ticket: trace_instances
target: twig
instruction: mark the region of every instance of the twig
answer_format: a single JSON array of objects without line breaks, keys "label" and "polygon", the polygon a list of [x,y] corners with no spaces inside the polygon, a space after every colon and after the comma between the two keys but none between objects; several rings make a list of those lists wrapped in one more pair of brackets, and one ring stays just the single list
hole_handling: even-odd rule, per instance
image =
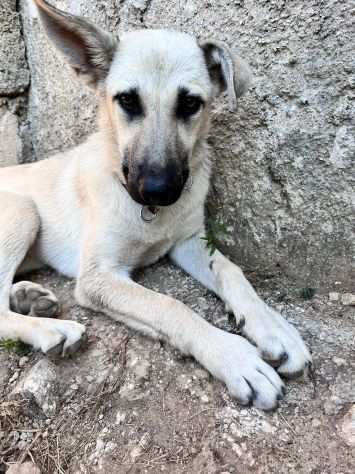
[{"label": "twig", "polygon": [[38,432],[34,439],[33,439],[28,447],[29,448],[26,448],[20,457],[19,461],[19,464],[21,464],[29,453],[31,449],[37,441],[42,434],[43,434],[41,430],[40,432]]},{"label": "twig", "polygon": [[297,434],[289,423],[281,413],[279,415],[280,417],[283,421],[289,428],[293,434],[294,436],[298,436]]},{"label": "twig", "polygon": [[216,407],[211,407],[202,410],[196,413],[189,418],[187,418],[184,420],[182,420],[182,424],[183,423],[187,422],[200,415],[208,411],[215,410],[218,408]]}]

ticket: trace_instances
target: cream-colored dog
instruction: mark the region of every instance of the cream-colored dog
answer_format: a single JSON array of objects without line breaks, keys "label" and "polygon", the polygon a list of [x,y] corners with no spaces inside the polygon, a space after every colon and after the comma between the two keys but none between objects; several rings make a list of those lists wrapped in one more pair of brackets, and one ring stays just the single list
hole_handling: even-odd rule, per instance
[{"label": "cream-colored dog", "polygon": [[[210,163],[205,139],[208,131],[211,101],[226,89],[232,106],[247,87],[249,72],[243,60],[232,57],[227,47],[212,41],[201,43],[187,34],[157,30],[134,31],[116,39],[85,20],[62,12],[42,0],[36,0],[42,20],[50,37],[66,57],[77,73],[96,89],[100,99],[100,128],[83,145],[45,161],[0,170],[0,338],[17,338],[44,352],[76,350],[85,331],[82,325],[72,321],[48,319],[58,311],[58,302],[52,293],[30,282],[12,283],[16,274],[46,265],[77,280],[75,295],[80,305],[102,312],[154,338],[163,339],[197,360],[214,376],[226,384],[231,394],[243,404],[251,403],[265,410],[275,408],[285,388],[278,374],[289,376],[300,374],[310,363],[311,357],[298,332],[277,313],[260,300],[240,269],[216,250],[211,257],[204,244],[204,204],[209,185]],[[179,301],[143,288],[130,278],[133,269],[151,264],[166,254],[179,266],[220,297],[233,312],[244,337],[227,333],[212,326]]]}]

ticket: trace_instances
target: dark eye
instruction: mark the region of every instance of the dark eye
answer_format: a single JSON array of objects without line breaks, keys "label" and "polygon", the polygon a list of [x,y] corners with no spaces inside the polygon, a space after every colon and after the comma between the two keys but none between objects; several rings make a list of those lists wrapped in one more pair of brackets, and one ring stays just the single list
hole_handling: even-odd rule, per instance
[{"label": "dark eye", "polygon": [[143,110],[139,96],[136,91],[132,90],[133,91],[118,94],[115,98],[118,102],[121,107],[131,118],[136,117],[143,114]]},{"label": "dark eye", "polygon": [[186,110],[187,111],[192,114],[196,113],[199,109],[201,105],[201,101],[199,98],[192,96],[188,96],[184,98],[183,102],[183,106]]},{"label": "dark eye", "polygon": [[192,95],[182,90],[178,97],[177,110],[177,117],[185,120],[191,117],[197,113],[200,109],[203,104],[202,99],[198,96]]}]

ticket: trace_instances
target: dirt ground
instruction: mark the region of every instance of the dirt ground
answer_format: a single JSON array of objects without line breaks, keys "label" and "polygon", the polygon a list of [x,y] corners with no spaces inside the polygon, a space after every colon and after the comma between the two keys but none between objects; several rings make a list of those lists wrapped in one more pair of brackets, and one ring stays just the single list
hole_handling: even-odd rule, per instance
[{"label": "dirt ground", "polygon": [[[101,315],[79,308],[73,298],[73,282],[48,271],[32,274],[29,279],[43,284],[54,291],[63,305],[62,317],[82,322],[88,327],[88,338],[80,351],[70,358],[49,360],[39,353],[18,354],[4,349],[0,349],[0,474],[14,461],[34,460],[45,474],[157,473],[162,472],[174,474],[244,473],[353,474],[355,470],[355,442],[346,429],[354,427],[355,417],[346,424],[355,401],[355,308],[316,294],[310,299],[301,298],[299,292],[289,292],[280,281],[270,278],[254,281],[259,293],[297,326],[312,350],[315,364],[314,373],[301,380],[287,382],[287,395],[276,412],[265,413],[252,408],[244,408],[233,401],[222,384],[214,380],[193,360],[184,358],[170,347],[142,336]],[[179,298],[214,324],[229,331],[235,330],[221,302],[183,273],[164,261],[137,276],[147,286]],[[35,370],[33,386],[43,374],[44,386],[32,390],[41,392],[35,400],[30,393],[18,389],[31,371]]]}]

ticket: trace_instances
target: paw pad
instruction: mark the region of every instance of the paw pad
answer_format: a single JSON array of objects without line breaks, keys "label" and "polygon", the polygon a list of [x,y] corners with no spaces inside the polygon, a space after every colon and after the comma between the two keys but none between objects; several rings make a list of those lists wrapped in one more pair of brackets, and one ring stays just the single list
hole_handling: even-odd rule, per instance
[{"label": "paw pad", "polygon": [[53,318],[58,316],[60,311],[60,306],[56,297],[52,292],[35,283],[29,282],[20,282],[12,286],[10,301],[11,310],[20,314],[33,316]]}]

